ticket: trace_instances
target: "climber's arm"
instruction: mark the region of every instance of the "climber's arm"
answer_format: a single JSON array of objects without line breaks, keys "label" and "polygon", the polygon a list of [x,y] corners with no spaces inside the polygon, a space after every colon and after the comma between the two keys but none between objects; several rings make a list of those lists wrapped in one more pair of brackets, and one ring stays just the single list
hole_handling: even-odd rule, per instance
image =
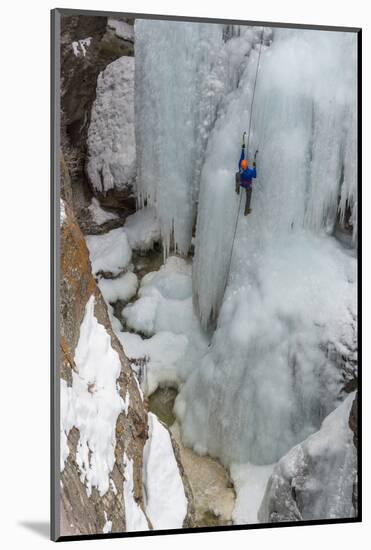
[{"label": "climber's arm", "polygon": [[238,166],[240,170],[241,167],[241,163],[243,159],[244,160],[245,147],[246,146],[242,145],[241,154]]}]

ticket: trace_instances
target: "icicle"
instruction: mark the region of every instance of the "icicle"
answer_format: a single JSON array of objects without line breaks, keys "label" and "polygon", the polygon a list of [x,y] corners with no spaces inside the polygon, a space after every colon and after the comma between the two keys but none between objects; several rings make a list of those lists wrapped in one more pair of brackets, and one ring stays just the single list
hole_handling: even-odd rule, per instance
[{"label": "icicle", "polygon": [[222,42],[222,26],[179,22],[138,20],[135,25],[137,66],[136,75],[136,107],[138,151],[138,173],[137,186],[139,205],[147,203],[156,207],[166,256],[172,248],[180,254],[187,255],[191,243],[196,193],[200,159],[203,153],[204,141],[197,136],[206,134],[216,105],[211,92],[202,105],[201,97],[210,68],[214,47],[217,51]]},{"label": "icicle", "polygon": [[[238,86],[252,43],[257,40],[259,29],[234,27],[228,30],[225,25],[139,20],[135,23],[137,71],[135,72],[138,166],[137,188],[139,207],[147,203],[156,207],[160,223],[165,256],[173,249],[181,254],[187,254],[190,246],[198,199],[200,175],[208,139],[217,117],[222,116],[224,107],[224,99],[229,92]],[[229,38],[223,43],[223,34]]]}]

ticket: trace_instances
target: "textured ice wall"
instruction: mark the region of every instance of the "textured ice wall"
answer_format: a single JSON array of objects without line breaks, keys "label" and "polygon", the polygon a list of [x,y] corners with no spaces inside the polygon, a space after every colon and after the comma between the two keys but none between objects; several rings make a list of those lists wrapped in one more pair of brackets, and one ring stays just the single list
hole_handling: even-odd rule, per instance
[{"label": "textured ice wall", "polygon": [[234,175],[239,157],[240,137],[248,125],[250,104],[258,52],[257,45],[250,55],[250,60],[236,90],[225,99],[225,108],[209,138],[201,179],[194,265],[194,301],[204,327],[218,316],[218,323],[209,352],[187,380],[177,399],[177,412],[181,421],[184,441],[202,453],[207,452],[220,457],[226,464],[235,461],[268,464],[276,461],[291,447],[318,429],[322,420],[339,402],[342,383],[341,372],[326,351],[330,345],[346,355],[353,346],[356,330],[356,260],[330,236],[336,219],[339,196],[341,209],[356,204],[355,131],[353,115],[355,111],[356,39],[351,34],[304,31],[282,31],[275,34],[271,47],[263,48],[253,116],[249,162],[255,149],[259,149],[258,174],[252,200],[253,213],[246,217],[240,212],[228,285],[224,293],[239,197],[234,193]]},{"label": "textured ice wall", "polygon": [[223,100],[229,91],[237,86],[244,65],[245,57],[251,47],[256,31],[247,28],[238,33],[230,32],[226,38],[225,26],[195,23],[138,20],[135,25],[137,61],[135,79],[136,134],[138,154],[138,171],[137,188],[139,205],[146,203],[156,206],[166,256],[171,248],[186,255],[190,246],[197,205],[200,173],[208,137],[219,111],[223,110]]},{"label": "textured ice wall", "polygon": [[236,218],[239,206],[239,198],[234,192],[234,175],[237,170],[240,151],[241,137],[248,125],[255,76],[256,72],[261,32],[255,32],[248,42],[255,47],[249,52],[248,63],[244,59],[244,70],[237,87],[225,98],[222,113],[217,119],[208,141],[205,159],[201,175],[198,210],[195,253],[193,268],[194,300],[202,325],[206,328],[216,320],[223,298],[227,278]]},{"label": "textured ice wall", "polygon": [[[249,232],[246,254],[255,254],[280,235],[305,228],[318,232],[333,232],[338,208],[338,197],[342,217],[347,201],[352,209],[354,222],[357,202],[356,141],[356,38],[352,34],[331,32],[285,30],[276,32],[270,48],[263,47],[255,97],[249,157],[251,163],[254,151],[258,148],[258,174],[252,201],[253,212],[246,225],[241,207],[235,250],[239,247],[238,238],[241,233]],[[259,48],[257,43],[237,88],[226,100],[225,116],[219,118],[209,139],[204,166],[202,171],[198,213],[194,275],[195,304],[205,328],[216,317],[221,305],[229,270],[230,251],[240,198],[233,193],[234,173],[237,168],[241,135],[249,123],[251,100]]]},{"label": "textured ice wall", "polygon": [[263,45],[255,102],[249,156],[258,148],[258,177],[253,195],[252,214],[244,219],[241,212],[226,291],[231,245],[239,201],[233,190],[242,133],[248,126],[261,29],[233,30],[225,41],[227,28],[142,21],[136,25],[137,66],[136,79],[139,157],[138,189],[140,200],[156,207],[166,255],[169,251],[173,234],[175,250],[184,254],[189,250],[195,207],[198,203],[193,284],[194,302],[204,328],[218,318],[218,325],[209,350],[201,363],[196,362],[178,397],[176,407],[185,443],[201,453],[209,452],[227,463],[239,461],[267,465],[279,459],[288,449],[318,429],[324,417],[340,402],[341,372],[326,352],[329,345],[346,355],[355,342],[356,262],[330,236],[336,220],[339,198],[340,214],[344,215],[346,203],[356,212],[356,135],[354,114],[356,110],[356,39],[351,34],[319,31],[275,31],[271,46]]},{"label": "textured ice wall", "polygon": [[145,201],[156,207],[160,223],[162,237],[166,256],[172,244],[182,255],[187,253],[191,242],[193,218],[193,168],[199,153],[196,147],[197,116],[200,99],[200,81],[198,74],[203,64],[208,65],[208,57],[210,50],[205,44],[209,38],[213,38],[214,45],[218,48],[218,37],[222,35],[221,27],[180,22],[138,20],[135,24],[137,69],[135,78],[138,155],[138,176],[137,187],[139,206],[143,205]]}]

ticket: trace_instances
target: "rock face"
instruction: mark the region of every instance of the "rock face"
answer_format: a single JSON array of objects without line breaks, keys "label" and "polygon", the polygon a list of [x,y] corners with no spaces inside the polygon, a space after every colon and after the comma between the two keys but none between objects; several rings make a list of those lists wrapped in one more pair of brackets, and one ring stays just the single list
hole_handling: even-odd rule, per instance
[{"label": "rock face", "polygon": [[[235,500],[235,495],[231,481],[226,471],[220,463],[208,456],[200,456],[182,444],[180,433],[179,425],[176,421],[171,427],[171,435],[173,440],[173,444],[178,462],[181,466],[180,470],[183,476],[186,476],[186,483],[183,481],[189,503],[188,514],[192,522],[188,522],[187,527],[192,527],[219,526],[232,524],[232,516]],[[192,500],[190,499],[189,495],[193,495]]]},{"label": "rock face", "polygon": [[[97,76],[113,61],[123,56],[133,56],[134,52],[133,38],[129,33],[123,34],[112,29],[112,21],[109,27],[106,16],[61,16],[61,142],[66,162],[71,178],[73,197],[74,210],[79,222],[81,216],[84,226],[88,226],[86,207],[90,200],[92,192],[89,181],[85,173],[86,155],[86,143],[92,108],[96,95]],[[133,28],[133,20],[122,18],[118,22],[125,23],[129,29]],[[131,214],[133,210],[133,201],[128,205],[124,204]],[[115,206],[123,206],[122,199],[116,202],[111,198]]]},{"label": "rock face", "polygon": [[349,334],[348,338],[344,338],[340,337],[339,340],[330,341],[322,346],[327,358],[331,361],[340,374],[341,378],[341,393],[345,398],[347,393],[348,394],[356,390],[358,386],[358,352],[357,329],[357,318],[355,313],[351,313],[351,318],[349,326]]},{"label": "rock face", "polygon": [[[72,207],[71,179],[64,159],[61,154],[61,262],[60,285],[60,335],[61,419],[61,468],[60,485],[61,507],[60,528],[62,536],[153,529],[153,514],[161,528],[190,527],[194,525],[194,506],[193,495],[181,462],[177,445],[168,431],[167,459],[162,466],[149,466],[145,448],[163,450],[158,441],[152,441],[146,407],[138,382],[112,326],[106,303],[93,276],[89,252]],[[178,493],[182,493],[184,486],[184,514],[176,517],[176,524],[166,522],[173,517],[171,501],[176,505]],[[164,500],[162,493],[167,492],[169,498]],[[166,484],[162,492],[161,485],[165,479]],[[167,471],[167,478],[163,477],[162,471]],[[174,465],[169,471],[168,461]]]},{"label": "rock face", "polygon": [[357,475],[357,454],[355,434],[351,428],[354,424],[355,396],[351,393],[343,403],[324,420],[320,430],[292,449],[278,462],[269,480],[258,514],[259,521],[263,523],[357,517],[356,497]]},{"label": "rock face", "polygon": [[[126,412],[122,412],[118,415],[115,428],[115,463],[109,475],[110,481],[109,489],[102,496],[94,486],[89,496],[86,486],[81,480],[81,470],[76,459],[80,436],[78,428],[73,427],[67,435],[69,451],[61,476],[61,495],[62,525],[66,530],[62,535],[74,534],[101,533],[109,520],[112,532],[126,530],[123,492],[125,473],[123,462],[125,453],[133,465],[134,498],[139,507],[143,509],[142,468],[143,449],[147,436],[147,416],[137,384],[121,346],[111,327],[105,303],[92,275],[87,247],[69,204],[64,202],[64,217],[61,228],[61,379],[71,388],[74,371],[76,374],[75,351],[80,337],[80,326],[83,319],[88,300],[94,295],[94,315],[99,324],[103,326],[110,338],[111,347],[118,355],[121,366],[117,384],[120,397],[129,404]],[[65,198],[70,193],[66,184],[64,191]],[[68,175],[62,170],[65,180]]]},{"label": "rock face", "polygon": [[[349,417],[349,426],[353,434],[353,444],[356,449],[358,449],[358,392],[357,392],[352,404]],[[354,508],[355,516],[356,518],[358,515],[358,476],[356,476],[353,483],[352,503]]]},{"label": "rock face", "polygon": [[187,513],[184,520],[183,525],[184,528],[192,528],[197,526],[196,521],[195,496],[192,489],[191,484],[185,469],[180,450],[180,446],[179,446],[170,429],[164,424],[163,424],[168,431],[171,441],[175,458],[178,466],[179,473],[181,477],[186,498],[188,503],[187,508]]}]

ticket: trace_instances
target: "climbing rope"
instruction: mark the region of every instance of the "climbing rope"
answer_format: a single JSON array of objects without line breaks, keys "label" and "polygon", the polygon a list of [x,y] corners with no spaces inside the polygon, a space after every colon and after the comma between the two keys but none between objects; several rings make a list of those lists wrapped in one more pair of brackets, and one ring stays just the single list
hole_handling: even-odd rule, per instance
[{"label": "climbing rope", "polygon": [[[251,102],[249,122],[248,133],[247,145],[246,152],[250,151],[249,150],[250,137],[252,118],[256,87],[258,72],[260,63],[261,51],[263,40],[263,34],[264,30],[263,28],[261,35],[258,58],[255,76],[252,98]],[[230,272],[236,234],[238,225],[240,210],[242,199],[242,194],[240,191],[240,196],[238,210],[235,225],[233,238],[231,250],[230,254],[228,270],[224,288],[224,293],[229,281]]]}]

